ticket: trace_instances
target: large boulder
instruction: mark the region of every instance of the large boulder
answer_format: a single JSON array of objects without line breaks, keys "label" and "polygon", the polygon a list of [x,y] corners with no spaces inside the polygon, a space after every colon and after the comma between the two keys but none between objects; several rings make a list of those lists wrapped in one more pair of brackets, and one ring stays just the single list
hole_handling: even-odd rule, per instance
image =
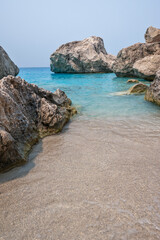
[{"label": "large boulder", "polygon": [[15,76],[19,73],[19,69],[18,68],[9,57],[8,55],[2,47],[0,45],[0,79],[8,75],[12,75]]},{"label": "large boulder", "polygon": [[63,45],[59,48],[51,55],[50,60],[50,65],[51,71],[55,72],[56,73],[89,73],[112,72],[112,66],[116,58],[115,56],[107,54],[106,50],[105,50],[103,41],[100,37],[96,37],[95,36],[82,40],[84,41],[78,41],[70,42],[66,44]]},{"label": "large boulder", "polygon": [[156,76],[154,80],[151,84],[149,88],[147,90],[145,94],[145,100],[158,104],[160,107],[160,68],[158,72],[157,70]]},{"label": "large boulder", "polygon": [[160,29],[150,26],[151,27],[147,28],[145,35],[146,44],[147,43],[160,42]]},{"label": "large boulder", "polygon": [[145,57],[135,62],[133,66],[134,75],[135,75],[140,78],[144,78],[148,80],[154,80],[157,70],[160,68],[160,55],[151,55],[146,57]]},{"label": "large boulder", "polygon": [[[132,67],[136,65],[134,65],[137,61],[142,59],[148,56],[159,55],[160,55],[160,42],[156,43],[137,43],[129,47],[125,48],[124,48],[118,53],[117,58],[114,63],[113,66],[113,70],[119,78],[120,77],[139,77],[139,73]],[[149,78],[146,76],[144,76],[144,78]]]},{"label": "large boulder", "polygon": [[37,87],[36,85],[27,83],[25,80],[18,77],[8,76],[1,79],[0,84],[0,153],[0,171],[21,163],[26,162],[28,153],[34,143],[35,144],[38,140],[38,139],[48,135],[56,133],[62,129],[65,124],[76,111],[75,108],[71,107],[71,100],[67,98],[64,92],[58,89],[53,93]]}]

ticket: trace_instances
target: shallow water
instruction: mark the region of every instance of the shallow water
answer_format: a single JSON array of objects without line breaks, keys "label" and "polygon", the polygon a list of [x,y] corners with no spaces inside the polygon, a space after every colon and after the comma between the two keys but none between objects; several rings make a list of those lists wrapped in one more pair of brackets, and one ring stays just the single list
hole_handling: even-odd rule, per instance
[{"label": "shallow water", "polygon": [[28,70],[23,69],[19,74],[27,80],[52,91],[59,87],[67,93],[75,105],[79,105],[79,113],[64,129],[62,133],[54,136],[47,137],[34,147],[29,157],[29,161],[26,165],[14,169],[0,176],[0,210],[1,214],[0,233],[0,239],[8,240],[12,239],[16,240],[45,239],[66,240],[81,239],[92,240],[129,239],[133,240],[160,239],[160,150],[160,114],[158,107],[143,100],[144,96],[113,96],[109,93],[124,91],[131,85],[126,83],[126,78],[115,78],[115,74],[61,75],[50,74],[48,69]]},{"label": "shallow water", "polygon": [[[96,117],[102,118],[106,117],[117,118],[124,118],[141,116],[146,118],[146,115],[151,115],[156,114],[160,115],[160,108],[155,105],[144,100],[144,95],[139,95],[137,96],[133,95],[113,96],[112,93],[129,90],[128,89],[135,84],[126,84],[127,78],[117,78],[115,74],[55,74],[50,72],[49,68],[22,68],[19,75],[29,82],[37,84],[39,86],[51,91],[54,91],[58,88],[66,92],[67,96],[73,100],[73,104],[77,105],[80,111],[84,118]],[[139,79],[148,85],[150,82]]]}]

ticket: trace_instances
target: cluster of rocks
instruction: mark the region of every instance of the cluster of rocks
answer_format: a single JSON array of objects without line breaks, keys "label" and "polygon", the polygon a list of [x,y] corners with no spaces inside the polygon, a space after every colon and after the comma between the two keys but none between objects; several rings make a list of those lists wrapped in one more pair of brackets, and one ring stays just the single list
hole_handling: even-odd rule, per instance
[{"label": "cluster of rocks", "polygon": [[137,43],[121,50],[116,57],[107,53],[104,47],[104,44],[102,39],[98,37],[92,37],[79,41],[70,42],[61,46],[51,55],[50,60],[50,67],[52,72],[59,73],[97,73],[102,72],[104,73],[113,72],[119,77],[133,77],[142,78],[148,80],[154,80],[149,89],[144,83],[138,83],[138,80],[134,79],[127,81],[137,83],[137,84],[131,87],[127,92],[127,94],[147,92],[145,99],[159,104],[159,90],[160,86],[159,81],[159,76],[157,72],[160,68],[160,29],[155,28],[151,26],[146,30],[145,37],[145,43]]},{"label": "cluster of rocks", "polygon": [[26,161],[27,155],[33,144],[35,144],[38,140],[38,139],[48,135],[56,133],[62,129],[64,125],[76,111],[75,107],[71,107],[71,100],[67,98],[64,92],[58,89],[53,93],[37,87],[36,85],[27,83],[25,80],[18,77],[10,76],[10,75],[0,80],[0,149],[0,171],[1,171],[14,165],[22,163]]},{"label": "cluster of rocks", "polygon": [[[2,47],[0,47],[0,171],[18,164],[26,162],[28,152],[35,143],[41,138],[47,135],[53,134],[61,130],[70,117],[76,113],[76,109],[71,106],[71,100],[59,89],[53,93],[37,87],[36,85],[28,83],[19,77],[15,77],[19,72],[18,68],[9,57]],[[123,49],[118,53],[117,57],[107,53],[102,39],[98,37],[92,37],[79,41],[71,42],[63,45],[52,54],[50,58],[51,64],[50,63],[51,71],[57,73],[108,73],[113,72],[119,77],[137,77],[150,80],[154,80],[149,88],[144,83],[139,83],[138,80],[131,79],[127,82],[137,83],[129,89],[128,94],[145,92],[145,99],[160,105],[160,29],[149,27],[145,35],[146,43],[137,43],[129,47]]]},{"label": "cluster of rocks", "polygon": [[50,63],[51,71],[58,73],[94,73],[105,72],[103,73],[113,72],[119,77],[135,77],[153,80],[160,65],[160,29],[149,27],[145,34],[146,43],[137,43],[121,50],[116,57],[107,53],[104,47],[104,44],[102,39],[98,37],[92,37],[79,41],[70,42],[63,45],[59,48],[51,55],[50,59]]}]

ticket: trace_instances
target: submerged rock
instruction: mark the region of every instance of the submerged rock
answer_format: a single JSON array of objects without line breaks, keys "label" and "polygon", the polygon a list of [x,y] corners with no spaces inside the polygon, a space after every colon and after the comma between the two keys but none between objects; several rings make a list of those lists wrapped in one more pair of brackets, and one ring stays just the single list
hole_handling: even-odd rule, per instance
[{"label": "submerged rock", "polygon": [[155,77],[157,71],[160,67],[160,55],[153,55],[145,57],[144,58],[137,61],[135,63],[133,66],[134,75],[135,75],[140,78],[144,78],[148,80],[153,80]]},{"label": "submerged rock", "polygon": [[126,82],[129,83],[138,83],[140,82],[136,79],[130,79]]},{"label": "submerged rock", "polygon": [[127,94],[136,94],[143,93],[147,90],[148,86],[142,83],[138,83],[136,84],[130,88],[127,92]]},{"label": "submerged rock", "polygon": [[105,50],[103,41],[100,37],[96,37],[94,36],[85,39],[82,41],[78,41],[70,42],[66,44],[63,45],[52,54],[50,58],[50,63],[51,71],[55,72],[56,73],[91,73],[112,72],[112,66],[116,58],[115,56],[107,54],[106,50]]},{"label": "submerged rock", "polygon": [[71,100],[67,98],[64,92],[59,89],[53,93],[37,87],[36,85],[27,83],[27,82],[19,77],[8,76],[3,78],[0,82],[0,151],[0,171],[26,161],[28,152],[31,148],[38,140],[38,139],[47,135],[53,134],[61,130],[68,121],[72,115],[76,113],[76,109],[71,106]]},{"label": "submerged rock", "polygon": [[151,84],[149,88],[147,90],[145,94],[145,100],[158,104],[160,107],[160,68],[158,72],[157,70],[156,76],[154,80]]},{"label": "submerged rock", "polygon": [[147,28],[145,35],[145,39],[147,43],[160,42],[160,29],[150,26],[151,27]]},{"label": "submerged rock", "polygon": [[122,91],[118,92],[110,93],[110,95],[115,96],[121,96],[134,94],[138,94],[145,93],[148,87],[148,86],[140,82],[141,83],[138,83],[133,86],[128,90],[126,91]]},{"label": "submerged rock", "polygon": [[12,75],[15,76],[19,73],[19,69],[18,68],[9,57],[8,55],[2,47],[0,45],[0,79],[8,75]]}]

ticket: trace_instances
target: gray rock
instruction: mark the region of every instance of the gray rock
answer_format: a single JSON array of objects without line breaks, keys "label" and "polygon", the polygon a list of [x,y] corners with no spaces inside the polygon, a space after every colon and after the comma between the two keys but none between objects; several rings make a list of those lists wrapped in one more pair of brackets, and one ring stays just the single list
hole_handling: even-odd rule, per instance
[{"label": "gray rock", "polygon": [[156,74],[156,76],[154,80],[151,84],[149,88],[147,90],[145,94],[145,100],[155,103],[160,106],[160,69],[159,69]]},{"label": "gray rock", "polygon": [[148,80],[154,80],[157,70],[160,68],[160,55],[150,55],[152,56],[148,56],[141,59],[135,62],[133,66],[134,75],[135,75],[140,78],[144,78]]},{"label": "gray rock", "polygon": [[124,48],[118,53],[117,58],[114,63],[113,66],[113,72],[119,77],[139,77],[139,74],[137,74],[138,72],[133,69],[133,65],[139,60],[142,59],[147,56],[158,55],[160,55],[160,42],[158,43],[137,43],[129,47],[125,48]]},{"label": "gray rock", "polygon": [[51,71],[55,72],[56,73],[93,73],[108,72],[112,72],[112,66],[116,58],[115,56],[107,54],[106,50],[105,50],[103,41],[100,37],[96,37],[95,36],[82,40],[84,41],[78,41],[70,42],[66,44],[63,45],[52,54],[50,58],[50,63]]},{"label": "gray rock", "polygon": [[146,44],[147,43],[160,42],[160,29],[150,26],[151,27],[147,28],[145,35]]},{"label": "gray rock", "polygon": [[56,133],[61,130],[68,121],[72,115],[76,113],[76,109],[71,106],[71,100],[67,98],[64,92],[58,89],[57,91],[53,93],[37,87],[36,85],[27,83],[27,82],[19,77],[8,76],[1,79],[0,84],[0,153],[0,171],[11,167],[15,165],[20,164],[27,161],[27,155],[32,146],[38,141],[38,139],[48,135]]},{"label": "gray rock", "polygon": [[12,75],[15,76],[19,73],[19,69],[18,68],[9,57],[8,55],[2,47],[0,45],[0,79],[8,75]]}]

